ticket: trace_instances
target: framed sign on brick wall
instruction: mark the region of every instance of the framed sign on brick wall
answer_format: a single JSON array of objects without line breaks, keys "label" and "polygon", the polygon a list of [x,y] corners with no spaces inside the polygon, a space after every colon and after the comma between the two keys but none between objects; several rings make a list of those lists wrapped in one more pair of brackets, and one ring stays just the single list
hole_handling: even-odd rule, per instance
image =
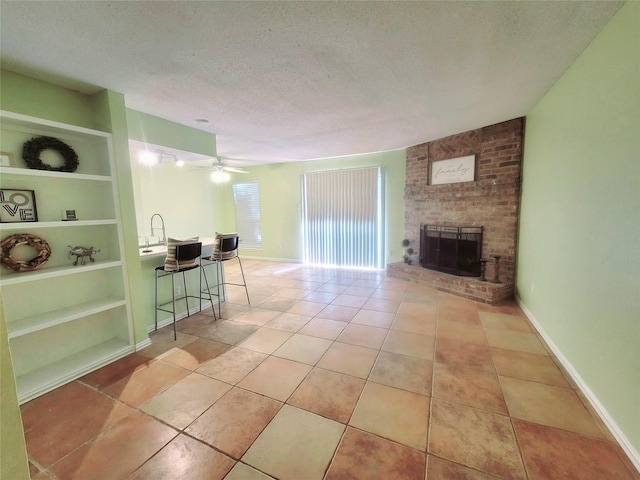
[{"label": "framed sign on brick wall", "polygon": [[451,159],[436,161],[432,162],[431,169],[430,184],[434,185],[452,183],[469,182],[473,182],[475,178],[475,155],[468,156]]}]

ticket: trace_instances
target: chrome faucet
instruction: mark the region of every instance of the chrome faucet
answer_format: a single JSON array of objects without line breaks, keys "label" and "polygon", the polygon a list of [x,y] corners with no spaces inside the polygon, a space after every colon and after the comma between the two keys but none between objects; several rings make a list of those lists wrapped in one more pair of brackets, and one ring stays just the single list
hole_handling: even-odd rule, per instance
[{"label": "chrome faucet", "polygon": [[167,241],[166,237],[165,226],[163,218],[159,213],[154,213],[151,218],[151,236],[154,236],[154,226],[153,222],[155,217],[159,217],[161,222],[162,236],[161,244],[166,246],[166,241]]}]

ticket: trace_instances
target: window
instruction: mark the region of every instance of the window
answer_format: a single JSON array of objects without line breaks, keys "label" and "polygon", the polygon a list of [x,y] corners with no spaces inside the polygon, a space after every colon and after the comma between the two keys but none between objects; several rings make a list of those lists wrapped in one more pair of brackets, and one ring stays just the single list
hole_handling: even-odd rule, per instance
[{"label": "window", "polygon": [[383,268],[384,264],[383,245],[383,194],[382,168],[378,167],[371,168],[309,173],[302,175],[304,258],[304,263],[350,267]]},{"label": "window", "polygon": [[232,185],[233,189],[235,209],[236,228],[239,236],[241,248],[254,248],[258,249],[262,247],[262,243],[260,211],[259,188],[258,182],[245,182],[241,183],[235,183]]}]

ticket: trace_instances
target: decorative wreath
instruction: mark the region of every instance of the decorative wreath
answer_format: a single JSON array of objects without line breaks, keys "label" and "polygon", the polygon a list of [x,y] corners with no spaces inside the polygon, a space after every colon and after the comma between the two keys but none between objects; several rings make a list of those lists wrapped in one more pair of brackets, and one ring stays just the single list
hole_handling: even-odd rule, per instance
[{"label": "decorative wreath", "polygon": [[[36,270],[42,266],[49,258],[51,254],[51,247],[45,240],[35,235],[23,233],[11,235],[5,238],[0,244],[0,263],[6,268],[15,272],[24,272]],[[22,245],[26,245],[35,249],[38,253],[35,257],[29,260],[17,260],[13,258],[11,254],[14,248]]]},{"label": "decorative wreath", "polygon": [[[79,163],[77,153],[68,145],[57,138],[43,136],[33,138],[24,143],[22,156],[29,168],[43,170],[68,172],[72,172],[76,170]],[[61,154],[65,161],[64,165],[57,168],[43,162],[40,158],[40,154],[47,149],[55,150]]]}]

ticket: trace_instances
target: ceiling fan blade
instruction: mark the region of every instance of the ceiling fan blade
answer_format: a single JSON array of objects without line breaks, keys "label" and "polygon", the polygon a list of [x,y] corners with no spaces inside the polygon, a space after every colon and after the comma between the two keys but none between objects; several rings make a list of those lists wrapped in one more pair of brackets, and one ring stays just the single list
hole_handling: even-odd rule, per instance
[{"label": "ceiling fan blade", "polygon": [[247,171],[232,167],[225,166],[224,165],[223,170],[231,172],[244,174],[248,174],[249,172]]}]

